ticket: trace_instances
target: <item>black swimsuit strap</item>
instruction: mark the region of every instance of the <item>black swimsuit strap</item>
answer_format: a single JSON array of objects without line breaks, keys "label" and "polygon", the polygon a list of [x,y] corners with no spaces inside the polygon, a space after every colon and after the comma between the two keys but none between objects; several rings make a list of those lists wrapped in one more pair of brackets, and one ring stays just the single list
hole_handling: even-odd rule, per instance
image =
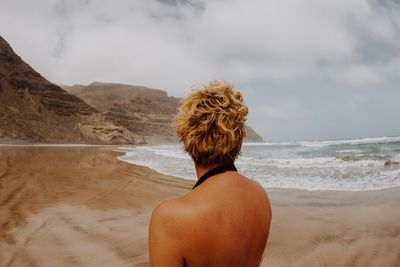
[{"label": "black swimsuit strap", "polygon": [[224,164],[226,165],[219,166],[207,172],[198,179],[192,190],[198,186],[202,183],[207,179],[212,176],[222,173],[226,171],[233,171],[237,172],[237,171],[236,167],[232,164]]}]

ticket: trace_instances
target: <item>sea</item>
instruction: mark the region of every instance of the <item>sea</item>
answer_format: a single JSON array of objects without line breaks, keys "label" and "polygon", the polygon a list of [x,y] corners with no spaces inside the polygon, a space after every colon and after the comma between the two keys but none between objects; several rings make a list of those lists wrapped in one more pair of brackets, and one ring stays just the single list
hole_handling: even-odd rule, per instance
[{"label": "sea", "polygon": [[[259,182],[266,188],[292,188],[308,190],[331,190],[354,191],[376,190],[400,186],[400,137],[369,138],[350,140],[290,142],[243,143],[241,154],[235,163],[239,172],[246,176]],[[176,176],[186,179],[196,179],[193,163],[188,155],[183,150],[180,144],[130,147],[121,147],[117,150],[125,152],[125,156],[120,156],[119,159],[129,163],[146,166],[165,174]],[[387,161],[394,163],[389,166],[384,166]]]}]

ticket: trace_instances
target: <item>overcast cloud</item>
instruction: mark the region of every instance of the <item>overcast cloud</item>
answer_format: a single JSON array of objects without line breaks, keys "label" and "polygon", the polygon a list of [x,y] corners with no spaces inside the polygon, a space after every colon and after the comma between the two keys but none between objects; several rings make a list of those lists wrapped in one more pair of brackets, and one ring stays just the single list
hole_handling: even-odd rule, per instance
[{"label": "overcast cloud", "polygon": [[192,86],[213,79],[224,79],[231,82],[242,91],[250,109],[249,124],[268,140],[319,140],[387,136],[400,135],[400,0],[348,0],[344,1],[324,0],[162,0],[43,0],[39,1],[19,0],[0,0],[0,34],[10,42],[16,52],[44,76],[53,82],[63,84],[86,84],[97,81],[128,83],[163,89],[171,95],[183,97]]}]

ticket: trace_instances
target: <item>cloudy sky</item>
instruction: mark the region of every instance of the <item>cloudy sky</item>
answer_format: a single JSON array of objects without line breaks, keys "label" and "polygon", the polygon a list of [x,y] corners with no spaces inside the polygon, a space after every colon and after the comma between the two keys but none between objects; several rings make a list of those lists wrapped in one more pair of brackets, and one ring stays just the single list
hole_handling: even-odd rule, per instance
[{"label": "cloudy sky", "polygon": [[63,84],[86,84],[96,81],[127,83],[162,89],[174,96],[184,96],[192,87],[213,79],[223,79],[231,82],[242,91],[250,110],[249,124],[268,140],[280,141],[295,140],[327,140],[400,135],[400,0],[250,0],[57,0],[0,0],[0,35],[7,39],[16,52],[44,76],[53,82]]}]

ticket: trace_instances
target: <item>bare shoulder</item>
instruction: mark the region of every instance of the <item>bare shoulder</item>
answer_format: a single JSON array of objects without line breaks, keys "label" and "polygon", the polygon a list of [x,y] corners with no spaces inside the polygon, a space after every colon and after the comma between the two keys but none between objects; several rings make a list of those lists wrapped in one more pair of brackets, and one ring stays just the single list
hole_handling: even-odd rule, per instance
[{"label": "bare shoulder", "polygon": [[151,220],[154,221],[158,221],[160,220],[167,224],[173,222],[175,223],[177,218],[181,217],[184,210],[184,205],[183,201],[179,198],[172,198],[165,200],[158,204],[154,210],[153,209]]},{"label": "bare shoulder", "polygon": [[184,200],[180,197],[181,198],[173,198],[165,200],[162,202],[154,209],[151,217],[150,226],[154,226],[161,227],[172,234],[181,233],[187,223],[187,219],[190,213],[187,205]]},{"label": "bare shoulder", "polygon": [[267,193],[264,187],[258,182],[245,176],[242,177],[246,178],[251,185],[253,189],[254,190],[267,197]]},{"label": "bare shoulder", "polygon": [[267,192],[263,186],[258,182],[254,180],[247,177],[245,177],[249,182],[251,185],[253,191],[256,192],[260,199],[268,208],[271,213],[271,206]]}]

